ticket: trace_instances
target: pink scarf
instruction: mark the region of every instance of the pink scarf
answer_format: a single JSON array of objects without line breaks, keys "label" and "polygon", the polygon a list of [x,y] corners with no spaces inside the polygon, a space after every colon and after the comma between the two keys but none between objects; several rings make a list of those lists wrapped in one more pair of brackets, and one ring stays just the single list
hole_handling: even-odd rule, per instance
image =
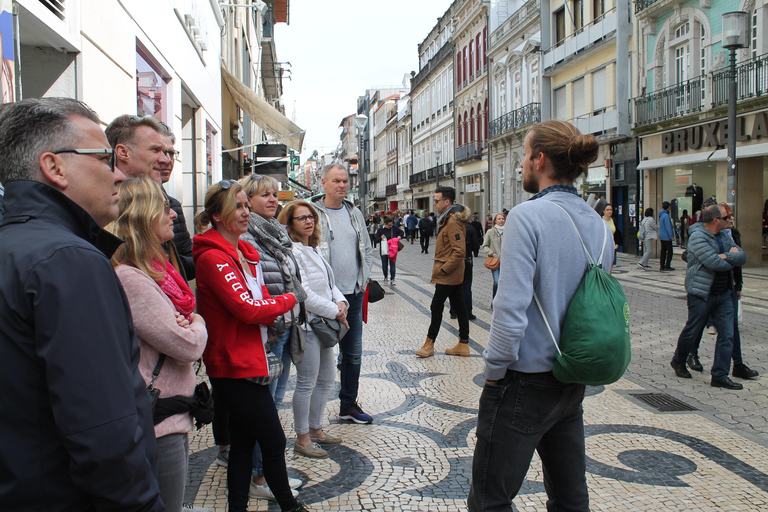
[{"label": "pink scarf", "polygon": [[195,296],[183,278],[175,268],[169,262],[165,261],[161,262],[157,261],[152,261],[152,268],[159,272],[163,272],[163,278],[157,284],[173,303],[177,311],[183,315],[190,321],[196,305]]}]

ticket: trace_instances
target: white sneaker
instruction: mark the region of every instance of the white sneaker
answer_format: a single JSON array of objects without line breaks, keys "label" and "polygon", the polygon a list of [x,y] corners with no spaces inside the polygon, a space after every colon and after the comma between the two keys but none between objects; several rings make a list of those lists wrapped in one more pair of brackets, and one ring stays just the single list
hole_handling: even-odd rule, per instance
[{"label": "white sneaker", "polygon": [[390,282],[391,287],[392,286],[395,286],[395,281],[393,278]]},{"label": "white sneaker", "polygon": [[[249,494],[251,498],[264,499],[275,501],[274,495],[269,487],[266,482],[260,485],[255,483],[252,481],[250,486],[250,490]],[[291,490],[294,498],[297,497],[299,493],[293,487]]]}]

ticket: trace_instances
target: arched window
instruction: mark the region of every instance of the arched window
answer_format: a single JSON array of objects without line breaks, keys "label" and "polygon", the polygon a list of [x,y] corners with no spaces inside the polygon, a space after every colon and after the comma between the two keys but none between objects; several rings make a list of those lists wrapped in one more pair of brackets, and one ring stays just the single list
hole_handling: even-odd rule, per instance
[{"label": "arched window", "polygon": [[469,142],[468,137],[468,114],[465,110],[464,115],[464,119],[462,127],[463,128],[463,132],[464,144],[466,144]]},{"label": "arched window", "polygon": [[457,58],[457,71],[456,75],[458,84],[457,85],[457,89],[458,91],[461,87],[462,65],[461,51],[459,54]]},{"label": "arched window", "polygon": [[468,48],[465,46],[463,50],[463,71],[462,80],[465,84],[467,80],[467,64],[468,66],[467,60]]},{"label": "arched window", "polygon": [[461,117],[459,117],[458,136],[458,144],[459,148],[463,143],[462,130],[461,124],[462,125],[461,121]]},{"label": "arched window", "polygon": [[473,64],[474,60],[474,41],[470,41],[469,46],[469,64],[470,68],[469,73],[470,78],[474,77],[474,68]]},{"label": "arched window", "polygon": [[469,143],[473,143],[475,140],[475,112],[473,107],[470,112],[470,116],[469,121],[470,127],[469,125],[470,130]]},{"label": "arched window", "polygon": [[480,74],[482,69],[481,66],[481,33],[478,33],[476,37],[476,46],[477,50],[476,55],[476,74]]},{"label": "arched window", "polygon": [[483,137],[482,122],[483,124],[483,117],[481,109],[481,106],[478,102],[477,109],[477,117],[476,121],[477,129],[477,140],[480,141],[484,140]]}]

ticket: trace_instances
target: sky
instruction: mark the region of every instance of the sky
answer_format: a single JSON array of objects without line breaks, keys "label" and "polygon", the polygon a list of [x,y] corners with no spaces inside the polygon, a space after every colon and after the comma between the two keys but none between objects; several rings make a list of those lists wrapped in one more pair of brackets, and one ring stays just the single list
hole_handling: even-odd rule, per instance
[{"label": "sky", "polygon": [[333,151],[339,142],[339,124],[345,116],[356,113],[358,97],[374,86],[401,85],[404,75],[413,71],[418,72],[418,45],[423,41],[451,4],[453,0],[391,0],[384,2],[373,0],[334,0],[327,2],[316,0],[290,0],[290,23],[275,25],[275,44],[278,62],[291,62],[291,79],[283,78],[285,113],[290,118],[295,117],[296,124],[306,131],[302,156],[302,163],[316,148],[320,154]]}]

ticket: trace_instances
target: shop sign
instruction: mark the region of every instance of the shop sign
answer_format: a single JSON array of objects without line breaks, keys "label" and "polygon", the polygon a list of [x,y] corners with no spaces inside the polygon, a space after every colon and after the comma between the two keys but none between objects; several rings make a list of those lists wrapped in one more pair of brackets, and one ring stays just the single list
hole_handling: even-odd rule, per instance
[{"label": "shop sign", "polygon": [[[662,134],[662,153],[667,154],[684,151],[701,149],[705,147],[727,146],[728,142],[728,122],[723,120],[669,132]],[[748,117],[753,118],[751,132],[746,132],[746,117],[737,118],[737,141],[741,142],[752,140],[758,140],[762,138],[768,138],[768,115],[764,112]]]},{"label": "shop sign", "polygon": [[480,192],[480,183],[470,183],[472,184],[467,184],[464,189],[465,193],[476,192]]}]

